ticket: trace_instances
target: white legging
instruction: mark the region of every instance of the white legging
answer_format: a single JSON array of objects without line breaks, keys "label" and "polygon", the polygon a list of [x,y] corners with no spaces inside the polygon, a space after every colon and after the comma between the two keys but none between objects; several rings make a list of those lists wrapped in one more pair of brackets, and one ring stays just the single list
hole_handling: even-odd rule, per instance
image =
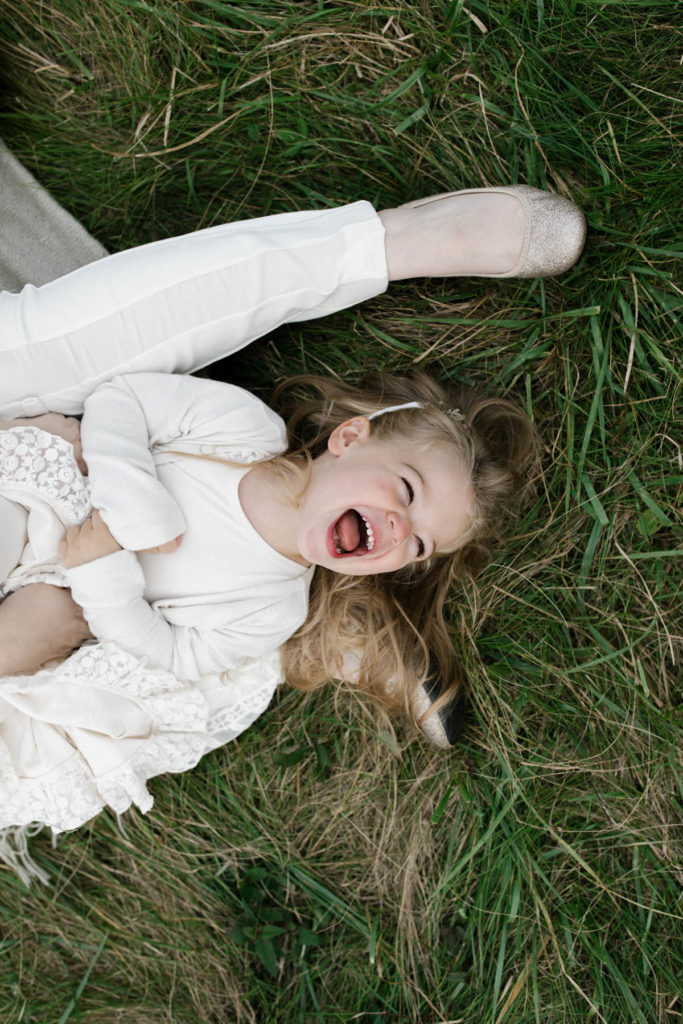
[{"label": "white legging", "polygon": [[284,214],[228,224],[136,248],[104,258],[38,288],[28,285],[19,293],[0,292],[0,419],[32,416],[48,410],[70,414],[81,413],[83,402],[97,385],[119,373],[140,371],[191,372],[239,349],[283,323],[320,317],[382,293],[388,285],[383,225],[369,202],[360,202],[330,210]]}]

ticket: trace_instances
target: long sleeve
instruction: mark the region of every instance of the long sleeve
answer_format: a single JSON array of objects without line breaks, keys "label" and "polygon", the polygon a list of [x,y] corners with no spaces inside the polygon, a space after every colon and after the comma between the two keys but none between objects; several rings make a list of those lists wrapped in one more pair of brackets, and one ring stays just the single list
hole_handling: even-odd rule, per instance
[{"label": "long sleeve", "polygon": [[[115,642],[126,651],[143,659],[151,666],[166,669],[180,679],[195,680],[208,673],[221,672],[234,667],[246,656],[252,657],[271,651],[285,641],[297,626],[284,622],[281,636],[273,635],[264,639],[257,631],[250,635],[244,616],[236,626],[232,624],[210,626],[210,618],[203,628],[171,624],[144,599],[144,576],[135,555],[129,551],[121,551],[65,571],[75,601],[81,605],[91,630],[98,640]],[[276,601],[273,611],[274,622],[281,611]],[[302,595],[307,589],[303,580],[299,585]]]},{"label": "long sleeve", "polygon": [[133,552],[165,543],[185,531],[185,522],[180,507],[158,480],[153,456],[165,449],[201,454],[215,454],[247,462],[280,452],[284,445],[284,428],[281,419],[250,393],[228,384],[185,376],[149,373],[122,375],[99,387],[86,402],[82,426],[83,455],[88,465],[93,507],[98,508],[113,535],[121,546]]}]

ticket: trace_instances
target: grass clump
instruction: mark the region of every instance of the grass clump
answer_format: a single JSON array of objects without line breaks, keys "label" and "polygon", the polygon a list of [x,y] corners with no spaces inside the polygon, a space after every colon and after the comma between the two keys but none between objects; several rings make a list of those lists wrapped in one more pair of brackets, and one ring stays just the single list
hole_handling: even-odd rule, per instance
[{"label": "grass clump", "polygon": [[90,0],[2,0],[3,60],[0,129],[6,142],[58,199],[111,250],[237,218],[368,198],[380,206],[450,189],[520,181],[568,194],[586,210],[591,232],[579,266],[558,281],[405,281],[371,303],[316,324],[292,325],[212,371],[267,395],[276,380],[304,370],[356,375],[373,363],[397,370],[426,365],[443,376],[515,394],[526,404],[542,435],[544,480],[508,548],[484,575],[477,596],[454,592],[449,615],[470,677],[471,722],[461,745],[448,757],[373,718],[351,693],[328,691],[306,700],[287,690],[252,730],[185,776],[157,779],[153,813],[125,818],[122,832],[106,814],[52,848],[44,836],[34,846],[53,883],[28,891],[3,872],[0,1015],[11,1024],[213,1022],[426,1022],[672,1024],[681,1017],[680,677],[681,535],[680,359],[679,184],[677,5],[666,0],[592,4],[499,2],[353,3]]}]

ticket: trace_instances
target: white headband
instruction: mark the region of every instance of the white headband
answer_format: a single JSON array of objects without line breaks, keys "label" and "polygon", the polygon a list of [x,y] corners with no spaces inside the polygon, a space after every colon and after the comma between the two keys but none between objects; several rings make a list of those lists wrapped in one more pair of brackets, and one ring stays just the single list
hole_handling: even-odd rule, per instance
[{"label": "white headband", "polygon": [[367,416],[367,420],[372,420],[386,414],[406,409],[417,408],[415,409],[424,408],[423,403],[416,401],[391,406],[375,411]]},{"label": "white headband", "polygon": [[[372,420],[386,414],[407,409],[420,409],[427,408],[424,403],[417,401],[413,401],[407,403],[391,406],[375,411],[367,416],[367,420]],[[463,421],[466,419],[460,410],[456,408],[451,408],[442,410],[455,419]]]}]

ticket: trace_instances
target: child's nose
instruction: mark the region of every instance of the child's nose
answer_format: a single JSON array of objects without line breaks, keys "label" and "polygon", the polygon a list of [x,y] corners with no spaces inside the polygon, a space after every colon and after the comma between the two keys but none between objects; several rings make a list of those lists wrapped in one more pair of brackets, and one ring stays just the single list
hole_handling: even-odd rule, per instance
[{"label": "child's nose", "polygon": [[389,520],[392,538],[396,544],[403,543],[410,533],[410,525],[406,516],[398,512],[390,513]]}]

